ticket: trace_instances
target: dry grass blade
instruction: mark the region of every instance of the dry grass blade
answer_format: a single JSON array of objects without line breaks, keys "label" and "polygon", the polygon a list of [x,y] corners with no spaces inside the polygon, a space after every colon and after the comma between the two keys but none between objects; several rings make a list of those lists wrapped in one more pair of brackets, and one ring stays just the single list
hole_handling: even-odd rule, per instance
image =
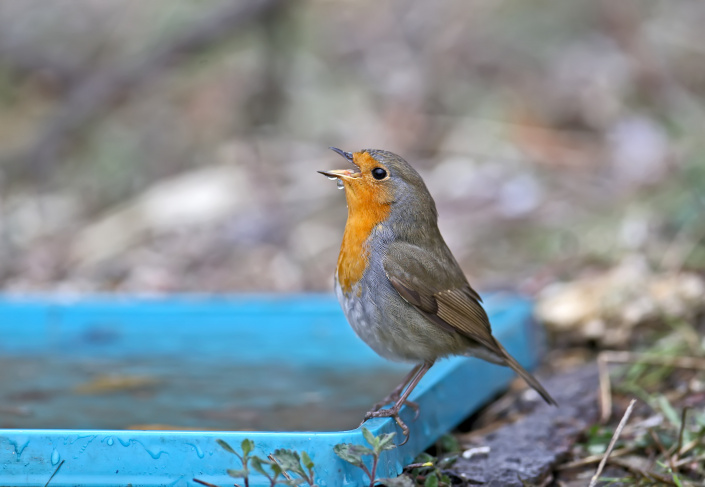
[{"label": "dry grass blade", "polygon": [[680,467],[688,464],[701,462],[705,462],[705,453],[703,453],[703,454],[692,457],[683,458],[674,463],[675,467]]},{"label": "dry grass blade", "polygon": [[629,352],[622,352],[608,351],[601,354],[605,356],[606,360],[611,363],[633,363],[637,362],[649,365],[657,365],[674,367],[686,369],[705,370],[705,358],[695,357],[683,357],[661,356],[656,356],[645,354]]},{"label": "dry grass blade", "polygon": [[700,445],[700,439],[696,439],[691,441],[682,447],[679,452],[679,455],[682,456],[684,455],[694,448]]},{"label": "dry grass blade", "polygon": [[602,460],[590,482],[589,487],[595,487],[610,455],[618,439],[628,420],[631,415],[637,399],[632,399],[614,433]]},{"label": "dry grass blade", "polygon": [[647,365],[664,366],[686,369],[701,370],[705,370],[705,359],[697,357],[672,357],[666,356],[662,357],[629,352],[604,351],[599,354],[597,360],[598,365],[599,377],[601,420],[604,424],[608,421],[611,415],[612,403],[611,384],[608,367],[608,363],[638,363]]},{"label": "dry grass blade", "polygon": [[[605,454],[601,454],[597,455],[590,455],[586,457],[557,466],[555,470],[567,470],[585,466],[600,462],[603,458]],[[634,452],[638,448],[633,446],[613,450],[609,458],[614,458]]]},{"label": "dry grass blade", "polygon": [[598,368],[600,399],[600,417],[603,424],[607,422],[611,416],[612,404],[611,382],[610,379],[608,365],[608,352],[601,352],[598,356],[597,360]]},{"label": "dry grass blade", "polygon": [[611,459],[610,463],[623,468],[643,478],[658,482],[658,485],[667,485],[677,487],[678,484],[672,479],[665,475],[643,469],[632,463],[623,459]]}]

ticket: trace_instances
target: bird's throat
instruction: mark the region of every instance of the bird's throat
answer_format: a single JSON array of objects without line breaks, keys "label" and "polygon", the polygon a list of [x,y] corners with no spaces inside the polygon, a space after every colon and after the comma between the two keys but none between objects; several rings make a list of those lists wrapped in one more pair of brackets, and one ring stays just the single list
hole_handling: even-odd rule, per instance
[{"label": "bird's throat", "polygon": [[363,203],[362,198],[369,195],[361,195],[359,191],[353,192],[346,188],[346,195],[348,203],[348,217],[345,229],[337,266],[337,278],[343,292],[347,294],[351,292],[354,286],[362,277],[367,267],[369,260],[369,253],[368,240],[375,227],[387,220],[391,210],[391,204],[377,203],[374,198]]}]

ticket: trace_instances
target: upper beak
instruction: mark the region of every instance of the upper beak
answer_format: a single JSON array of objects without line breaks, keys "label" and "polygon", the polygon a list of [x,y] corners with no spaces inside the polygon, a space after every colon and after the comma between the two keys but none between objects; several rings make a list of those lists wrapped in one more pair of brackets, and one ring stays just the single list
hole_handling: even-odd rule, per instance
[{"label": "upper beak", "polygon": [[329,149],[330,149],[344,157],[351,163],[355,163],[353,161],[353,154],[350,152],[346,152],[338,148],[333,147],[329,147]]},{"label": "upper beak", "polygon": [[[361,176],[360,172],[346,169],[341,170],[318,171],[318,172],[328,177],[333,178],[352,178]],[[353,158],[353,154],[334,147],[329,148],[347,159],[350,163],[354,164]]]}]

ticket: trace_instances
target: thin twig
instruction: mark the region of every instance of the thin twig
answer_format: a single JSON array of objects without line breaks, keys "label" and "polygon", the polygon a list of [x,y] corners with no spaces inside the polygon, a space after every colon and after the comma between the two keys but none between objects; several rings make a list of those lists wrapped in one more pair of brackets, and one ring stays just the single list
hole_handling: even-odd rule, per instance
[{"label": "thin twig", "polygon": [[679,429],[678,440],[674,453],[676,456],[676,461],[680,456],[680,451],[683,444],[683,440],[685,427],[687,416],[688,407],[684,407],[682,411],[681,418],[681,424]]},{"label": "thin twig", "polygon": [[273,454],[269,454],[268,457],[271,461],[278,465],[283,475],[287,481],[290,481],[294,479],[281,467],[281,465],[274,456]]},{"label": "thin twig", "polygon": [[406,471],[410,471],[416,468],[421,468],[434,466],[432,462],[424,462],[422,463],[412,463],[405,466],[403,470],[406,472]]},{"label": "thin twig", "polygon": [[56,468],[50,477],[45,484],[44,487],[47,487],[51,481],[65,462],[65,460],[62,460],[57,466]]},{"label": "thin twig", "polygon": [[589,487],[595,487],[601,474],[612,451],[635,406],[636,399],[632,399],[614,433],[603,458],[599,465],[595,474],[592,478]]},{"label": "thin twig", "polygon": [[650,435],[658,447],[662,454],[667,460],[670,468],[674,471],[674,466],[671,455],[665,447],[658,436],[656,432],[652,429],[648,429]]}]

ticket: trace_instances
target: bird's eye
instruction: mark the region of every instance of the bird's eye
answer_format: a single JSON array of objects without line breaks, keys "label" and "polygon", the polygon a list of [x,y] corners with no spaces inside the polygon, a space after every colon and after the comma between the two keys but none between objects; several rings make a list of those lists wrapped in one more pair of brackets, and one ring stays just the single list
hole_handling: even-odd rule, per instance
[{"label": "bird's eye", "polygon": [[385,178],[387,176],[387,172],[383,169],[378,167],[378,168],[373,169],[371,172],[373,177],[377,180],[381,180]]}]

